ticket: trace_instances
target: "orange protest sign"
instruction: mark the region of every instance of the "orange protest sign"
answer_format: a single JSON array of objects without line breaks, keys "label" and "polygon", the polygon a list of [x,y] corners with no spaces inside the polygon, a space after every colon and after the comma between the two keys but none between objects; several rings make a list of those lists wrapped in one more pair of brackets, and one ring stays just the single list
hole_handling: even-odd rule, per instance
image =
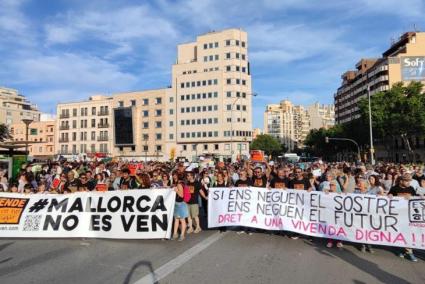
[{"label": "orange protest sign", "polygon": [[128,167],[131,176],[135,176],[136,175],[137,165],[134,164],[130,164]]},{"label": "orange protest sign", "polygon": [[0,198],[0,224],[19,224],[19,221],[21,217],[23,211],[25,207],[28,202],[28,199],[14,198]]},{"label": "orange protest sign", "polygon": [[256,162],[263,162],[264,160],[264,152],[259,150],[252,150],[250,153],[251,157],[251,161]]}]

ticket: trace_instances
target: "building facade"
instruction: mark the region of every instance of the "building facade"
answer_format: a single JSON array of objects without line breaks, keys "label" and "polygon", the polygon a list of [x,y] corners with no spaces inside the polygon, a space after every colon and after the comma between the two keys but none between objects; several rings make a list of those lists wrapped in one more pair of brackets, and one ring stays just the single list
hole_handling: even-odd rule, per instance
[{"label": "building facade", "polygon": [[275,137],[291,151],[295,149],[304,147],[304,142],[310,130],[315,129],[332,127],[334,124],[334,109],[333,105],[321,105],[317,103],[306,107],[299,105],[293,105],[289,100],[284,100],[277,104],[267,105],[264,115],[264,133]]},{"label": "building facade", "polygon": [[425,32],[407,32],[401,36],[399,40],[393,43],[391,47],[383,53],[381,58],[365,59],[361,59],[356,65],[356,70],[351,70],[346,72],[341,76],[342,80],[342,84],[334,95],[335,111],[335,119],[337,124],[345,123],[351,121],[360,117],[360,111],[358,107],[358,101],[368,95],[368,90],[370,90],[370,95],[383,91],[389,90],[393,84],[398,82],[421,81],[425,82]]},{"label": "building facade", "polygon": [[288,100],[284,100],[277,104],[271,104],[266,106],[266,110],[264,114],[264,133],[272,136],[276,138],[290,150],[294,149],[295,145],[295,128],[294,111],[294,107],[292,103]]},{"label": "building facade", "polygon": [[334,105],[327,105],[316,103],[307,107],[307,111],[310,121],[310,129],[318,129],[323,128],[328,129],[333,126],[335,125],[335,109]]},{"label": "building facade", "polygon": [[118,93],[111,96],[92,96],[88,101],[72,103],[62,103],[57,106],[58,119],[56,144],[58,154],[67,155],[87,154],[88,156],[101,154],[139,160],[164,159],[168,158],[165,152],[164,138],[165,134],[165,100],[168,89],[159,89],[138,92]]},{"label": "building facade", "polygon": [[[55,154],[55,137],[56,129],[55,120],[43,120],[41,121],[36,121],[29,124],[28,129],[28,146],[29,156],[39,159],[47,159],[52,158]],[[26,124],[21,122],[21,123],[10,124],[10,130],[12,137],[12,141],[26,141]]]},{"label": "building facade", "polygon": [[252,139],[252,95],[250,68],[248,54],[248,42],[247,33],[239,29],[229,29],[218,32],[212,32],[198,36],[196,41],[178,45],[178,53],[176,63],[172,68],[172,90],[168,101],[169,105],[167,118],[169,127],[166,136],[167,142],[175,149],[177,156],[192,157],[202,154],[213,154],[227,158],[235,159],[239,155],[249,155],[249,144]]},{"label": "building facade", "polygon": [[23,119],[29,119],[35,121],[40,121],[40,113],[35,105],[31,104],[23,95],[19,94],[18,90],[8,88],[0,87],[0,124],[5,124],[9,126],[13,124],[21,123]]}]

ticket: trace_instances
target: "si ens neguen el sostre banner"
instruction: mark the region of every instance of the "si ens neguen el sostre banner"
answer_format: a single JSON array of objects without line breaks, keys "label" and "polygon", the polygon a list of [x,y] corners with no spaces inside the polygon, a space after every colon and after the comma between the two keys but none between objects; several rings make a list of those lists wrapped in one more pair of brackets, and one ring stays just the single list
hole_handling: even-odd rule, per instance
[{"label": "si ens neguen el sostre banner", "polygon": [[406,199],[398,197],[388,198],[389,197],[358,194],[326,194],[322,192],[311,192],[296,190],[267,189],[250,187],[248,188],[211,188],[209,195],[209,212],[208,221],[209,227],[238,226],[250,227],[268,230],[284,230],[317,237],[321,237],[360,243],[425,249],[425,199],[418,198]]},{"label": "si ens neguen el sostre banner", "polygon": [[61,195],[53,194],[32,194],[28,195],[0,193],[0,237],[46,237],[50,238],[59,237],[84,237],[130,239],[146,239],[169,238],[171,234],[172,221],[175,201],[175,192],[167,189],[118,191],[108,192],[85,192]]}]

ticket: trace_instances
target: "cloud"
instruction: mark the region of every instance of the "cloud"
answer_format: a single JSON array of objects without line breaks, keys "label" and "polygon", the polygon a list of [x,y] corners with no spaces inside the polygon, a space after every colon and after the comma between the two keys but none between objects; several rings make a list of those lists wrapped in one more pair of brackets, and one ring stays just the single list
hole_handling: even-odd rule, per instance
[{"label": "cloud", "polygon": [[61,102],[72,101],[78,99],[87,99],[90,94],[97,93],[110,93],[133,89],[139,79],[134,75],[128,72],[121,71],[119,67],[111,63],[99,58],[91,56],[86,56],[70,53],[65,53],[58,55],[43,55],[34,53],[32,54],[27,54],[25,58],[20,58],[20,64],[14,64],[8,61],[5,62],[5,66],[9,68],[10,72],[14,76],[7,79],[9,84],[23,86],[28,91],[25,95],[29,96],[31,100],[37,103],[42,109],[47,108],[51,108],[54,103]]},{"label": "cloud", "polygon": [[28,24],[23,14],[20,10],[21,6],[27,1],[21,0],[2,0],[0,3],[0,31],[16,32],[20,32],[26,29]]},{"label": "cloud", "polygon": [[126,6],[116,9],[109,9],[101,10],[101,9],[73,12],[69,12],[63,15],[58,15],[53,22],[45,25],[46,35],[46,39],[49,44],[59,44],[72,42],[88,38],[93,39],[99,39],[103,41],[111,43],[135,41],[139,42],[151,38],[175,38],[179,35],[171,22],[155,14],[153,10],[149,6],[143,5],[137,6]]},{"label": "cloud", "polygon": [[261,23],[250,26],[247,29],[249,33],[251,50],[250,55],[252,61],[263,62],[279,62],[283,63],[313,57],[325,53],[330,53],[341,47],[349,48],[339,39],[344,32],[343,28],[330,28],[322,27],[313,29],[312,26],[308,26],[303,24],[278,26],[270,23],[265,24]]}]

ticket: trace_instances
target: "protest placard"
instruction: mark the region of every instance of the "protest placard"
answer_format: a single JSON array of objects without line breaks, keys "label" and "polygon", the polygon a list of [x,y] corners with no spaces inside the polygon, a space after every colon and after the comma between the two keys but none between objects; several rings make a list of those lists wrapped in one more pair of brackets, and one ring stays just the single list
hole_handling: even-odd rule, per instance
[{"label": "protest placard", "polygon": [[210,188],[208,220],[209,227],[238,226],[250,227],[268,230],[284,230],[319,237],[369,244],[384,245],[425,249],[425,199],[418,199],[390,198],[383,196],[356,194],[326,194],[322,192],[311,192],[296,190],[284,190],[247,187],[249,188]]},{"label": "protest placard", "polygon": [[120,191],[106,192],[81,192],[65,195],[43,194],[33,194],[25,195],[4,193],[0,194],[0,237],[45,237],[49,238],[60,237],[85,237],[131,239],[144,239],[169,238],[171,234],[172,221],[175,201],[175,192],[167,189]]}]

